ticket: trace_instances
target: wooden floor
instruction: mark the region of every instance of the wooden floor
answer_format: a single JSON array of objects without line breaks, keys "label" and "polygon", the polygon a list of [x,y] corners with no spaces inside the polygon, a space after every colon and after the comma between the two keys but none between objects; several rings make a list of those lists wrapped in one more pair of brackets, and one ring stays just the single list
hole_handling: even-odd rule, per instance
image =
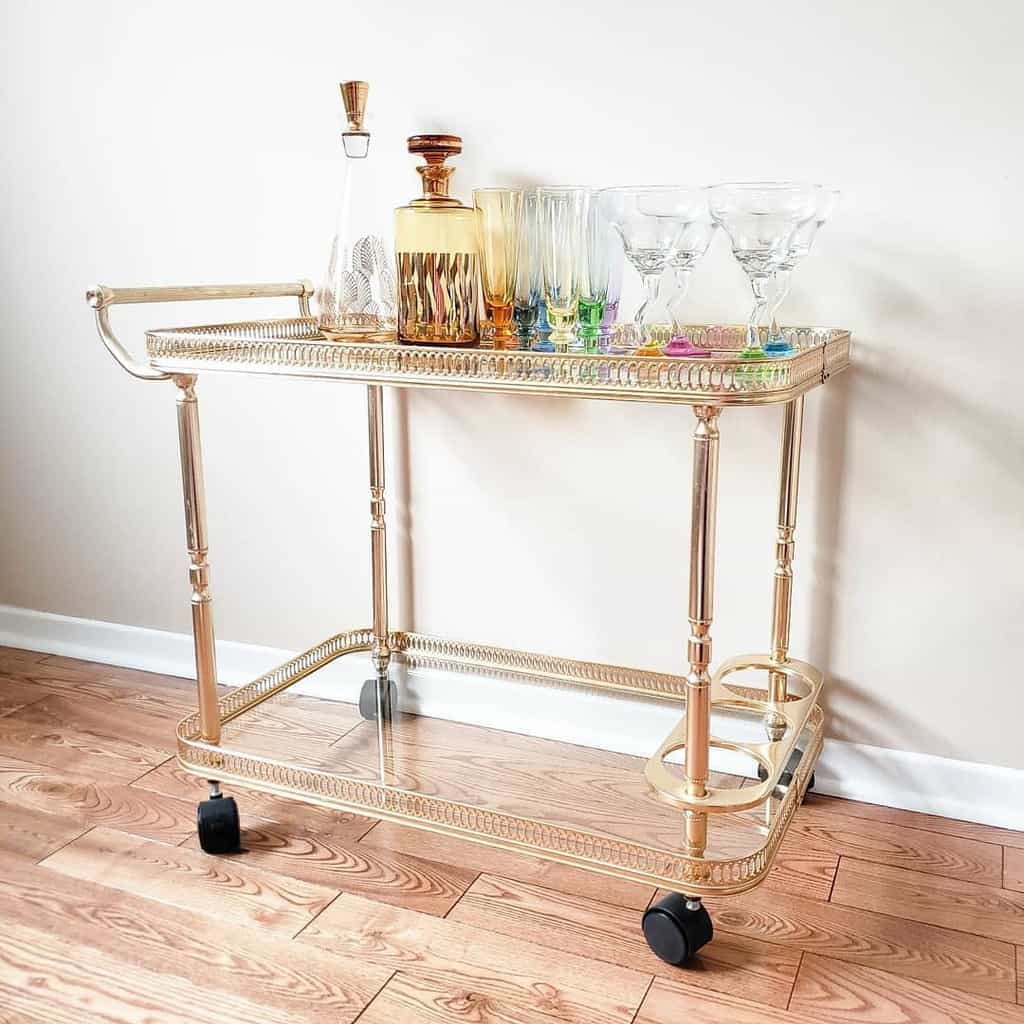
[{"label": "wooden floor", "polygon": [[0,1022],[237,1022],[359,1021],[363,1024],[570,1022],[581,1024],[853,1024],[974,1024],[1024,1021],[1024,833],[811,795],[801,809],[768,882],[748,895],[710,902],[716,937],[689,969],[670,968],[649,953],[638,926],[641,912],[657,894],[649,888],[356,816],[251,793],[239,793],[245,854],[215,859],[199,851],[194,832],[195,805],[206,787],[177,769],[172,754],[173,723],[194,705],[193,685],[181,680],[0,647]]}]

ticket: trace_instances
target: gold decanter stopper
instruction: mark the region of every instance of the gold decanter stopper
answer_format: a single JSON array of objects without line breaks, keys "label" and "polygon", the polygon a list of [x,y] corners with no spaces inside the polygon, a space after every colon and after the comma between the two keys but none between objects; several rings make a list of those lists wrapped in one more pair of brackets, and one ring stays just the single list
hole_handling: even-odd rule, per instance
[{"label": "gold decanter stopper", "polygon": [[422,156],[426,162],[416,168],[421,177],[423,196],[413,200],[410,206],[449,207],[462,205],[456,198],[449,195],[449,180],[456,168],[445,164],[448,157],[460,154],[462,150],[462,139],[456,135],[425,134],[413,136],[408,139],[408,150],[411,154]]},{"label": "gold decanter stopper", "polygon": [[366,81],[348,81],[338,84],[343,100],[349,129],[342,135],[345,152],[349,158],[365,158],[369,150],[370,134],[364,128],[365,110],[369,87]]},{"label": "gold decanter stopper", "polygon": [[360,133],[364,131],[363,123],[368,92],[368,83],[364,81],[346,81],[339,84],[348,121],[348,132],[353,133]]}]

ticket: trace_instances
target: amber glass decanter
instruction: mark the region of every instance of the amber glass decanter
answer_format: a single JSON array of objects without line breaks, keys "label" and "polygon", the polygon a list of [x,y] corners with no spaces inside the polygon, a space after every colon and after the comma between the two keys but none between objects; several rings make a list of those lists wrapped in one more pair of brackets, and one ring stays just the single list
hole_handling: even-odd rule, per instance
[{"label": "amber glass decanter", "polygon": [[396,287],[394,266],[381,215],[382,208],[375,195],[378,171],[370,154],[370,133],[363,128],[368,85],[364,81],[349,81],[340,84],[348,122],[347,130],[342,135],[344,153],[342,195],[326,274],[315,294],[319,327],[328,338],[347,341],[394,341],[396,328]]},{"label": "amber glass decanter", "polygon": [[474,345],[478,340],[478,253],[475,211],[448,194],[449,179],[455,169],[445,164],[446,158],[461,152],[461,138],[451,135],[417,135],[408,139],[409,152],[424,157],[425,163],[417,168],[422,180],[423,195],[395,212],[395,244],[398,268],[398,339],[403,342],[452,346]]}]

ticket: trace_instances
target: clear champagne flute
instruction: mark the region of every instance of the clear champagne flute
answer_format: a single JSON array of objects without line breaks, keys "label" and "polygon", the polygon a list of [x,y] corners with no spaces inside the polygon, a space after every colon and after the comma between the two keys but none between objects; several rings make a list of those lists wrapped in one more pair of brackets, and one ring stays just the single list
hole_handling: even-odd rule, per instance
[{"label": "clear champagne flute", "polygon": [[582,252],[583,266],[579,307],[578,335],[586,351],[593,352],[606,348],[612,325],[606,323],[611,303],[611,324],[614,324],[621,287],[623,256],[622,247],[608,219],[604,207],[595,195],[588,205],[585,240]]},{"label": "clear champagne flute", "polygon": [[535,346],[539,338],[538,329],[539,306],[542,301],[542,278],[539,245],[539,231],[536,193],[530,192],[524,196],[523,215],[520,228],[513,316],[520,350],[527,350]]},{"label": "clear champagne flute", "polygon": [[581,286],[581,252],[584,234],[584,219],[587,194],[586,189],[573,187],[542,187],[537,189],[543,290],[551,333],[549,343],[553,351],[577,351],[584,347],[575,334]]}]

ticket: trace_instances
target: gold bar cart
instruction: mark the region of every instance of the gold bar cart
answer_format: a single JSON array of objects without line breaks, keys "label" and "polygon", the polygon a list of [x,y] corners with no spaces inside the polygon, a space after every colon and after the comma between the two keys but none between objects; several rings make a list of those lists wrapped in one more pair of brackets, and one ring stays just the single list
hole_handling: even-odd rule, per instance
[{"label": "gold bar cart", "polygon": [[[472,840],[667,889],[672,894],[646,910],[642,926],[653,951],[670,962],[683,963],[712,936],[703,896],[740,893],[763,880],[810,780],[822,744],[821,671],[789,655],[793,562],[804,395],[849,365],[850,333],[839,329],[787,328],[796,354],[762,362],[740,360],[744,328],[691,327],[687,334],[709,353],[705,358],[662,358],[459,349],[326,340],[309,313],[310,283],[118,289],[98,286],[87,294],[103,342],[124,370],[143,380],[172,381],[176,389],[199,710],[177,726],[178,758],[184,769],[210,781],[211,797],[199,805],[199,840],[208,853],[238,849],[240,830],[236,802],[220,793],[220,783],[229,782]],[[383,397],[383,385],[689,405],[694,414],[687,674],[678,676],[446,640],[393,629],[388,614]],[[368,406],[372,589],[372,626],[340,633],[223,697],[218,696],[196,380],[206,370],[366,383]],[[732,657],[711,674],[719,425],[725,407],[767,404],[783,405],[776,550],[769,653]],[[610,752],[526,729],[498,732],[458,715],[410,713],[404,695],[441,678],[446,688],[470,687],[475,699],[490,685],[530,686],[543,702],[570,691],[574,700],[603,700],[626,731],[666,721],[665,740],[643,754]],[[136,361],[112,331],[108,311],[116,304],[277,296],[297,298],[300,317],[145,332],[148,362]],[[288,688],[330,666],[364,662],[369,655],[372,677],[326,688],[339,717],[316,749],[285,759],[280,756],[281,718],[269,733],[259,715],[288,713],[296,699]],[[711,764],[717,755],[754,766],[747,774],[724,776]]]}]

